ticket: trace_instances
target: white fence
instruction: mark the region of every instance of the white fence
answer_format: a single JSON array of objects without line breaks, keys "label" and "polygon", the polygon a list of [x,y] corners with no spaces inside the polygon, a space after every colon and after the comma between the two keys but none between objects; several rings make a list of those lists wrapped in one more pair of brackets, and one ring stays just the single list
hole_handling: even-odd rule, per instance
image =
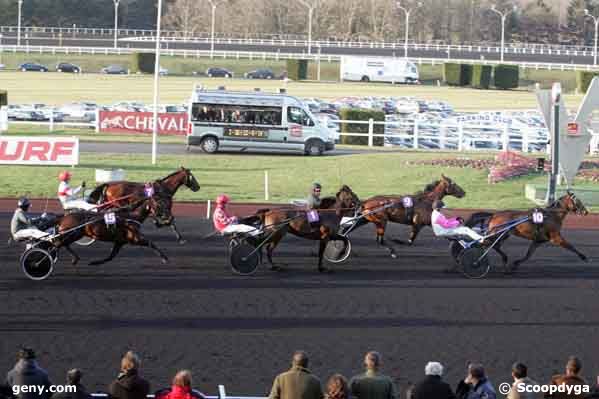
[{"label": "white fence", "polygon": [[[171,49],[165,48],[160,51],[162,55],[202,58],[223,59],[275,60],[300,59],[306,59],[318,62],[339,62],[342,56],[316,53],[308,54],[304,52],[300,53],[253,51],[239,51]],[[75,47],[53,46],[34,46],[24,45],[20,46],[10,45],[0,45],[0,54],[5,52],[33,54],[76,54],[125,55],[140,51],[147,52],[152,52],[155,50],[139,48],[86,47],[82,46]],[[599,71],[599,67],[586,64],[550,63],[532,62],[502,62],[494,60],[453,59],[409,57],[410,60],[420,65],[439,65],[449,60],[459,63],[492,65],[501,64],[510,64],[517,65],[522,68],[567,71],[572,70]]]}]

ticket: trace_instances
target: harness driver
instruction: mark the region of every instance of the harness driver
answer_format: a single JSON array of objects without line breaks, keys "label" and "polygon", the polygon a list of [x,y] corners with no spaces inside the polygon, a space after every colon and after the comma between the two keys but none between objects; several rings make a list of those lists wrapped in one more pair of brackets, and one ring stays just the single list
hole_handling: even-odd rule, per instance
[{"label": "harness driver", "polygon": [[31,205],[30,201],[25,197],[23,197],[18,200],[17,207],[13,215],[11,222],[11,234],[14,240],[18,241],[34,239],[42,239],[48,235],[47,233],[37,228],[34,224],[35,219],[29,217],[27,213]]},{"label": "harness driver", "polygon": [[440,210],[446,206],[441,200],[434,201],[432,206],[433,210],[431,217],[431,222],[433,230],[436,236],[445,237],[450,237],[463,236],[468,237],[473,241],[482,242],[485,238],[472,229],[464,225],[461,218],[448,218],[443,215]]},{"label": "harness driver", "polygon": [[216,202],[217,206],[213,214],[213,223],[216,230],[223,234],[247,233],[253,236],[260,235],[260,230],[253,226],[240,223],[237,217],[229,214],[226,207],[230,200],[230,198],[226,195],[222,194],[217,197]]},{"label": "harness driver", "polygon": [[69,183],[72,176],[71,172],[65,171],[60,173],[58,178],[60,182],[58,188],[58,198],[65,210],[74,209],[79,209],[88,211],[95,210],[97,205],[91,204],[77,197],[77,195],[81,190],[85,188],[85,182],[82,182],[81,186],[75,188],[71,188]]}]

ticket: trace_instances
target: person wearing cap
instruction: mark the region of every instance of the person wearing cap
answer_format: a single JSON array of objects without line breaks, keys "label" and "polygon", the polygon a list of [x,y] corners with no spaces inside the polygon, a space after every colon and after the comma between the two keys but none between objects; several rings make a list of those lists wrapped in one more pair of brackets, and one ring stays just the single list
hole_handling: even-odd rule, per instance
[{"label": "person wearing cap", "polygon": [[242,224],[236,216],[230,215],[226,208],[228,203],[230,202],[230,198],[226,194],[222,194],[217,197],[216,202],[217,206],[213,214],[213,223],[216,230],[223,234],[248,233],[251,235],[256,235],[260,233],[259,229],[253,226]]},{"label": "person wearing cap", "polygon": [[90,211],[95,209],[96,205],[87,202],[81,199],[77,198],[78,193],[85,188],[85,182],[82,182],[81,186],[74,188],[71,187],[69,183],[72,175],[69,171],[63,171],[59,174],[58,178],[60,182],[58,188],[58,198],[65,210],[72,209],[78,209]]},{"label": "person wearing cap", "polygon": [[47,399],[50,395],[48,388],[52,385],[48,377],[48,373],[37,364],[35,352],[30,348],[23,347],[19,350],[17,356],[17,362],[12,370],[8,372],[6,379],[7,385],[11,387],[28,386],[43,386],[45,392],[41,394],[37,392],[22,392],[14,396],[19,399]]},{"label": "person wearing cap", "polygon": [[48,235],[46,232],[40,230],[32,224],[32,220],[27,213],[31,205],[30,201],[25,197],[21,197],[17,203],[17,208],[14,213],[11,222],[11,235],[15,241],[31,239],[40,239]]},{"label": "person wearing cap", "polygon": [[320,194],[321,196],[322,187],[320,183],[316,182],[312,183],[312,188],[310,193],[307,199],[307,205],[308,209],[317,209],[320,207],[321,203],[321,199]]},{"label": "person wearing cap", "polygon": [[445,204],[440,200],[435,200],[432,205],[433,211],[431,217],[432,228],[436,236],[444,237],[465,236],[469,237],[474,241],[480,242],[484,241],[484,237],[479,234],[470,228],[464,225],[461,218],[449,218],[443,215],[441,209],[445,207]]}]

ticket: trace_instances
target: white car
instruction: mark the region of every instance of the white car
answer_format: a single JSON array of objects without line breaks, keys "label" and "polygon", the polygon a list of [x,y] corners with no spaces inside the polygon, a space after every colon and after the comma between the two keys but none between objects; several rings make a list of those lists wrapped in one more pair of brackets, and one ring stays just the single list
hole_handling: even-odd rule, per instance
[{"label": "white car", "polygon": [[121,102],[114,104],[110,107],[112,111],[131,112],[145,112],[149,110],[143,103],[135,101],[121,101]]},{"label": "white car", "polygon": [[92,120],[95,118],[95,114],[97,107],[94,103],[71,103],[65,105],[58,109],[58,112],[62,113],[65,116],[74,119],[79,119]]}]

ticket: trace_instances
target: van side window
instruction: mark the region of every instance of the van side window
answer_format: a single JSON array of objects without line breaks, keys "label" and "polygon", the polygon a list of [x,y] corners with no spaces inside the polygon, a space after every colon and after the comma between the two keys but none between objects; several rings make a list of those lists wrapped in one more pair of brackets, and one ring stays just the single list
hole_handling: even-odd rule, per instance
[{"label": "van side window", "polygon": [[305,111],[298,107],[288,107],[287,118],[289,122],[298,124],[306,126],[314,126],[314,124],[310,117],[305,113]]},{"label": "van side window", "polygon": [[193,122],[218,123],[251,124],[280,126],[282,123],[282,115],[281,108],[277,107],[242,105],[229,105],[194,103],[192,107],[191,117]]}]

